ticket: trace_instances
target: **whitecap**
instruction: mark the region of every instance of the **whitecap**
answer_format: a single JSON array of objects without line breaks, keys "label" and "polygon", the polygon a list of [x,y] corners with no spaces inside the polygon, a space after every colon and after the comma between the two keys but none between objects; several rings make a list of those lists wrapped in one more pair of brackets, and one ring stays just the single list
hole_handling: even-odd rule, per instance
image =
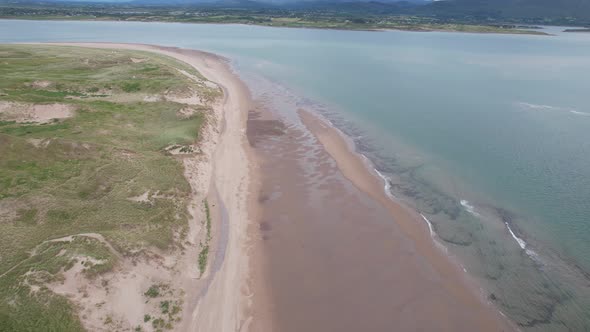
[{"label": "whitecap", "polygon": [[559,107],[549,106],[551,105],[536,104],[524,102],[518,102],[517,104],[524,108],[534,110],[560,110],[560,108]]},{"label": "whitecap", "polygon": [[590,116],[590,113],[582,112],[574,110],[570,110],[570,113],[583,116]]},{"label": "whitecap", "polygon": [[568,112],[572,114],[583,116],[590,116],[590,113],[579,111],[578,110],[566,107],[551,106],[551,105],[536,104],[524,102],[518,102],[517,105],[518,105],[522,108],[529,110],[546,111],[553,111]]}]

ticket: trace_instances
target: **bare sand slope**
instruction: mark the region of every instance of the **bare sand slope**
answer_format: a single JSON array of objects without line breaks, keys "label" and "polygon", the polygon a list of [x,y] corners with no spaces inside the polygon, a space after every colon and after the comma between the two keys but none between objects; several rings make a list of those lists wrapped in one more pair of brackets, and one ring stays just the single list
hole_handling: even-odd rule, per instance
[{"label": "bare sand slope", "polygon": [[[246,153],[245,130],[247,111],[250,104],[250,97],[247,89],[231,70],[225,59],[212,54],[190,50],[135,44],[95,43],[61,43],[56,45],[148,51],[172,57],[191,65],[209,80],[217,84],[224,92],[223,100],[215,108],[217,122],[217,133],[209,133],[208,145],[205,149],[209,151],[211,160],[205,164],[189,161],[185,163],[185,174],[194,190],[208,190],[208,197],[213,207],[214,224],[222,228],[216,230],[219,236],[213,245],[206,274],[198,280],[194,273],[194,268],[177,269],[172,278],[185,291],[185,300],[182,320],[175,329],[182,331],[236,331],[246,327],[249,320],[244,314],[249,296],[243,292],[248,269],[248,257],[246,251],[246,228],[248,221],[246,202],[248,187],[248,158]],[[188,260],[196,265],[197,255]],[[195,174],[194,167],[206,168]]]},{"label": "bare sand slope", "polygon": [[72,106],[63,104],[42,104],[32,105],[20,103],[0,101],[0,119],[19,122],[26,122],[47,123],[55,119],[61,119],[73,116],[73,110]]}]

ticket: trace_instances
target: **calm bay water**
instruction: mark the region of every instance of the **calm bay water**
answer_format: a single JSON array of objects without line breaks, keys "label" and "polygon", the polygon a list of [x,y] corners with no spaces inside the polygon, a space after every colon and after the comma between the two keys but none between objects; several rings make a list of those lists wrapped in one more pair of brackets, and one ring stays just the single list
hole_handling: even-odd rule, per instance
[{"label": "calm bay water", "polygon": [[392,194],[416,208],[432,222],[440,240],[464,263],[467,270],[481,281],[491,301],[525,329],[543,331],[590,330],[590,96],[590,34],[559,34],[555,36],[523,36],[451,33],[365,32],[270,28],[234,25],[199,25],[159,23],[0,21],[0,42],[93,41],[146,43],[206,50],[228,56],[259,98],[270,98],[288,113],[299,107],[313,109],[323,114],[354,139],[359,151],[371,159],[379,171],[389,178]]}]

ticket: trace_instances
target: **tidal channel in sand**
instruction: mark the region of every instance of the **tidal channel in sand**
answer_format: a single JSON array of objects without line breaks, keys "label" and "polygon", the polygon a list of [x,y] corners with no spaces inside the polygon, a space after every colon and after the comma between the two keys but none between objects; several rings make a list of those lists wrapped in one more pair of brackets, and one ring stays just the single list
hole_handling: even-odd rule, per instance
[{"label": "tidal channel in sand", "polygon": [[513,330],[511,325],[480,296],[478,289],[432,240],[425,224],[417,215],[389,199],[384,193],[380,181],[368,171],[360,157],[352,152],[337,131],[311,113],[300,110],[296,119],[286,119],[264,105],[248,112],[247,135],[258,165],[251,195],[252,205],[257,206],[250,229],[252,247],[251,286],[254,290],[254,330],[259,331],[501,331]]}]

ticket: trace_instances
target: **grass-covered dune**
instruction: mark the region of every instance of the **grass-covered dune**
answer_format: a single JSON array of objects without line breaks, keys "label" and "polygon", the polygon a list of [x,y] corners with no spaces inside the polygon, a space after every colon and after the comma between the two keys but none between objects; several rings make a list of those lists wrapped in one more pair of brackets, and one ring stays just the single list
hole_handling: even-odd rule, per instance
[{"label": "grass-covered dune", "polygon": [[[50,285],[59,283],[62,273],[76,264],[83,264],[83,272],[90,279],[115,268],[120,258],[136,255],[146,248],[173,249],[186,232],[188,219],[187,204],[192,190],[183,175],[182,155],[199,153],[195,144],[211,103],[221,92],[210,85],[193,69],[170,58],[149,53],[56,46],[21,45],[0,46],[0,331],[76,331],[82,328],[73,304],[52,291]],[[201,102],[188,104],[182,101],[193,98]]]}]

